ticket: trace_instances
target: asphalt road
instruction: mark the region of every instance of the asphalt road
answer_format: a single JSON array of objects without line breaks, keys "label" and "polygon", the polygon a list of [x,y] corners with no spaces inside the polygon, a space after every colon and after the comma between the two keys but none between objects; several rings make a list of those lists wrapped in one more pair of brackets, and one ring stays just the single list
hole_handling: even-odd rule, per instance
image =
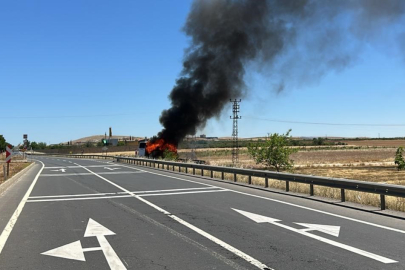
[{"label": "asphalt road", "polygon": [[13,186],[0,197],[0,269],[239,269],[405,269],[405,221],[399,219],[285,195],[248,188],[175,173],[100,160],[89,160],[47,157],[39,157],[35,165]]}]

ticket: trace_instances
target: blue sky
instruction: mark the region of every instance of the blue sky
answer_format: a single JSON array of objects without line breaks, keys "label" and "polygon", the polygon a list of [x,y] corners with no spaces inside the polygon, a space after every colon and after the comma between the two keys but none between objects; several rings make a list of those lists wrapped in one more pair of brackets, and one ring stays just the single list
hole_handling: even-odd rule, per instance
[{"label": "blue sky", "polygon": [[[168,96],[181,70],[183,54],[188,45],[188,39],[181,30],[190,8],[192,0],[170,1],[159,0],[141,1],[28,1],[0,1],[0,91],[2,95],[0,111],[1,126],[0,131],[8,141],[14,144],[21,142],[23,134],[28,134],[30,140],[57,143],[91,135],[104,134],[111,126],[115,135],[152,136],[162,129],[158,119],[162,110],[170,107]],[[404,104],[405,96],[405,56],[381,41],[378,46],[365,46],[359,54],[355,63],[342,71],[328,73],[314,81],[288,89],[279,94],[273,92],[268,75],[258,75],[247,70],[246,81],[250,93],[241,101],[240,137],[262,136],[274,132],[284,132],[292,128],[292,136],[315,136],[382,137],[405,136]],[[232,123],[229,117],[231,110],[228,106],[220,119],[212,119],[201,133],[211,136],[231,136]],[[370,124],[370,126],[342,125],[319,125],[277,122],[268,120],[339,124]],[[380,124],[401,126],[371,126]]]}]

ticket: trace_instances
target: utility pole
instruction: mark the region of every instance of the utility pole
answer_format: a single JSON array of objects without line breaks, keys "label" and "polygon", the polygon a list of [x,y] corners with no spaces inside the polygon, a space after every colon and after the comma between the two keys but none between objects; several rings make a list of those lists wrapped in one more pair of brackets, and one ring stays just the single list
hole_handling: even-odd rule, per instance
[{"label": "utility pole", "polygon": [[239,155],[238,136],[238,119],[242,119],[240,118],[242,117],[237,114],[240,112],[240,107],[239,103],[241,102],[241,99],[237,100],[236,99],[234,100],[230,99],[230,102],[234,104],[232,105],[233,111],[233,116],[230,116],[230,119],[233,119],[233,131],[232,135],[233,139],[232,161],[234,165],[239,162],[238,153]]}]

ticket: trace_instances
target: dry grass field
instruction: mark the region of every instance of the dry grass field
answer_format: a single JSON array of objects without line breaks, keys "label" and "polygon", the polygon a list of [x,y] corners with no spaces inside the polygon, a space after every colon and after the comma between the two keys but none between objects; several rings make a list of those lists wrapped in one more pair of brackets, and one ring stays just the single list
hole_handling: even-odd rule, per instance
[{"label": "dry grass field", "polygon": [[394,147],[405,146],[405,140],[356,140],[352,141],[344,141],[349,145],[361,146],[378,147]]},{"label": "dry grass field", "polygon": [[[20,162],[16,163],[10,163],[10,167],[9,178],[16,174],[25,168],[31,163],[28,162]],[[0,163],[0,184],[4,182],[4,177],[3,164],[5,163]]]}]

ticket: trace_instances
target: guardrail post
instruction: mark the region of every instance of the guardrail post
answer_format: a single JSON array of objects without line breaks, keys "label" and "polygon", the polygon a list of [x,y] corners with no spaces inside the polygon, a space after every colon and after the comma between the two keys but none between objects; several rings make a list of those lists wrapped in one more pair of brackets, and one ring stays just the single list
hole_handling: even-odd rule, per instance
[{"label": "guardrail post", "polygon": [[195,175],[195,168],[193,166],[193,175]]},{"label": "guardrail post", "polygon": [[252,184],[252,178],[249,174],[248,179],[248,183],[249,185]]},{"label": "guardrail post", "polygon": [[166,170],[169,170],[169,166],[168,163],[166,168],[168,169]]},{"label": "guardrail post", "polygon": [[386,195],[381,194],[380,196],[381,206],[381,210],[385,210],[386,209],[385,196]]},{"label": "guardrail post", "polygon": [[237,175],[238,174],[234,173],[234,182],[237,182]]},{"label": "guardrail post", "polygon": [[221,172],[221,179],[224,180],[224,172]]},{"label": "guardrail post", "polygon": [[181,172],[181,166],[179,164],[178,168],[178,172]]},{"label": "guardrail post", "polygon": [[289,192],[290,188],[289,185],[289,181],[286,181],[286,188],[285,186],[286,192]]},{"label": "guardrail post", "polygon": [[205,170],[201,169],[201,176],[204,176],[204,171]]},{"label": "guardrail post", "polygon": [[268,188],[269,187],[268,182],[268,177],[265,177],[265,188]]},{"label": "guardrail post", "polygon": [[173,164],[172,169],[174,172],[175,170],[175,166]]},{"label": "guardrail post", "polygon": [[212,179],[213,177],[213,170],[211,170],[210,175]]},{"label": "guardrail post", "polygon": [[341,189],[341,202],[345,202],[345,189]]},{"label": "guardrail post", "polygon": [[187,175],[188,172],[188,167],[185,167],[185,171]]},{"label": "guardrail post", "polygon": [[314,196],[314,185],[312,184],[310,184],[310,196]]}]

